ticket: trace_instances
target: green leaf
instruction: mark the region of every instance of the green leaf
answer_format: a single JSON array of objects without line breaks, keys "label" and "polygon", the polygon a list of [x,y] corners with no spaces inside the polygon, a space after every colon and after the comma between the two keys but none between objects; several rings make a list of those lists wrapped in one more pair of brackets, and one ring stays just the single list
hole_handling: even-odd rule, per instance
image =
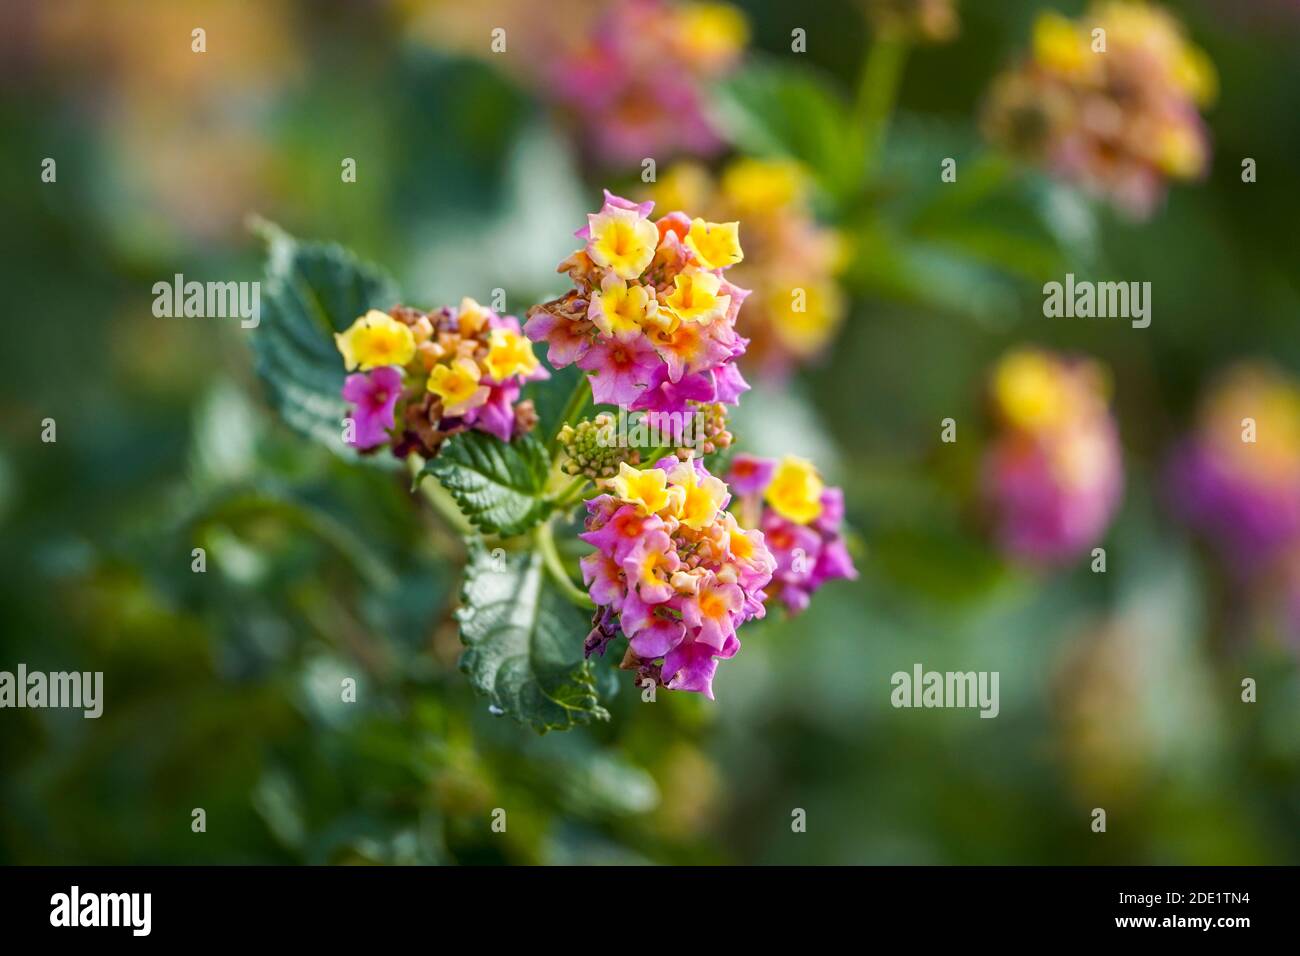
[{"label": "green leaf", "polygon": [[877,221],[864,226],[853,238],[855,255],[852,265],[844,280],[859,291],[927,308],[939,309],[975,320],[988,330],[1003,330],[1019,312],[1016,281],[1005,273],[936,242],[919,240],[901,233],[889,223]]},{"label": "green leaf", "polygon": [[459,665],[476,689],[487,696],[494,707],[541,732],[554,729],[564,730],[595,719],[608,720],[608,713],[599,703],[591,663],[583,659],[583,640],[588,627],[584,614],[559,595],[546,580],[542,559],[536,550],[508,555],[500,551],[489,552],[479,538],[469,543],[469,561],[461,594],[462,608],[457,612],[462,642],[467,646]]},{"label": "green leaf", "polygon": [[732,141],[743,150],[764,156],[787,156],[805,163],[827,191],[838,195],[855,186],[862,170],[851,168],[858,155],[851,142],[847,105],[835,90],[816,73],[760,60],[739,71],[721,84],[715,102],[716,119]]},{"label": "green leaf", "polygon": [[261,293],[261,323],[250,331],[258,372],[265,382],[272,402],[289,426],[327,446],[341,457],[394,467],[399,464],[388,455],[362,456],[342,441],[342,422],[349,410],[340,393],[347,373],[332,337],[371,308],[388,309],[399,299],[393,282],[378,268],[362,262],[342,247],[332,244],[299,241],[273,224],[259,220],[254,227],[268,241],[268,258]]},{"label": "green leaf", "polygon": [[523,397],[532,399],[538,416],[537,434],[550,441],[564,423],[563,417],[573,392],[580,381],[585,381],[586,373],[574,364],[564,368],[552,371],[549,379],[530,383],[524,387]]},{"label": "green leaf", "polygon": [[423,474],[433,475],[451,495],[464,515],[482,532],[509,536],[523,533],[538,523],[549,513],[551,506],[542,496],[548,477],[549,463],[544,447],[533,433],[520,436],[508,444],[480,431],[466,431],[450,439],[435,458],[426,464]]}]

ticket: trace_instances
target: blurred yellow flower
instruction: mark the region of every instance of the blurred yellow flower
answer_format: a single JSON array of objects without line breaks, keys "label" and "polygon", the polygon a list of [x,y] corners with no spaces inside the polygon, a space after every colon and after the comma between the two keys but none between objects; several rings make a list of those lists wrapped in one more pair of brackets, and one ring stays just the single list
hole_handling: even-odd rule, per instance
[{"label": "blurred yellow flower", "polygon": [[731,164],[723,173],[721,181],[722,191],[727,200],[748,214],[770,214],[803,198],[804,176],[799,164],[789,161],[742,158]]},{"label": "blurred yellow flower", "polygon": [[1053,12],[1040,14],[1035,24],[1030,56],[995,79],[983,114],[985,135],[1006,148],[1047,165],[1053,173],[1111,201],[1120,210],[1138,219],[1149,215],[1166,192],[1168,180],[1191,180],[1203,175],[1210,162],[1209,138],[1197,108],[1214,100],[1217,82],[1209,57],[1187,40],[1178,20],[1161,8],[1127,0],[1113,0],[1096,4],[1077,21]]},{"label": "blurred yellow flower", "polygon": [[1235,470],[1273,484],[1300,483],[1300,383],[1269,365],[1258,363],[1243,363],[1232,368],[1221,378],[1204,402],[1201,414],[1201,432],[1224,460],[1231,462]]},{"label": "blurred yellow flower", "polygon": [[1038,15],[1034,25],[1033,36],[1033,50],[1035,61],[1045,68],[1067,76],[1083,76],[1095,62],[1090,43],[1090,35],[1084,28],[1065,17],[1053,12]]},{"label": "blurred yellow flower", "polygon": [[[812,359],[828,345],[843,320],[846,301],[833,277],[845,264],[844,247],[837,233],[815,222],[808,202],[809,180],[803,168],[794,161],[742,158],[728,165],[716,181],[702,166],[685,162],[668,169],[649,193],[661,213],[685,209],[700,210],[715,222],[743,221],[746,235],[744,255],[729,274],[729,280],[752,291],[739,312],[738,330],[751,340],[744,361],[772,374],[784,374],[793,363]],[[705,259],[729,257],[706,250]],[[699,247],[704,240],[688,240]]]},{"label": "blurred yellow flower", "polygon": [[676,35],[683,56],[689,61],[712,71],[733,60],[745,46],[749,38],[748,22],[742,12],[729,4],[704,2],[684,4],[674,9],[678,27]]},{"label": "blurred yellow flower", "polygon": [[992,376],[992,392],[995,406],[1008,424],[1026,431],[1037,432],[1059,425],[1068,411],[1068,396],[1055,359],[1045,353],[1033,350],[1023,350],[1006,355],[997,365]]}]

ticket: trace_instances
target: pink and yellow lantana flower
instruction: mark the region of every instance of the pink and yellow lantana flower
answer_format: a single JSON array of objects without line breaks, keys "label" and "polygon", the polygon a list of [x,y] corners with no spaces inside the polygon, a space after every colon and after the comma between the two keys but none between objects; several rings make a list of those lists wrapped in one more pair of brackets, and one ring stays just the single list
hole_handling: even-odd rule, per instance
[{"label": "pink and yellow lantana flower", "polygon": [[731,496],[724,482],[709,473],[699,458],[685,461],[669,457],[642,471],[623,463],[618,474],[606,482],[608,491],[587,502],[586,532],[579,536],[598,550],[580,561],[584,580],[598,608],[586,644],[586,654],[603,653],[607,644],[621,631],[630,642],[623,666],[651,677],[671,689],[694,691],[713,697],[712,683],[718,661],[732,658],[741,648],[736,629],[746,621],[764,616],[765,589],[777,565],[760,531],[742,529],[727,508]]},{"label": "pink and yellow lantana flower", "polygon": [[765,542],[777,562],[768,592],[795,614],[807,608],[811,595],[828,581],[858,577],[843,537],[844,499],[842,489],[826,486],[811,461],[788,455],[779,461],[741,453],[733,458],[728,475],[729,485],[739,498],[738,514],[762,530]]},{"label": "pink and yellow lantana flower", "polygon": [[351,406],[349,443],[365,452],[390,443],[394,454],[401,458],[414,451],[433,456],[447,436],[472,427],[506,441],[531,428],[536,420],[531,401],[518,401],[523,384],[548,377],[515,317],[499,315],[468,298],[457,308],[443,308],[429,313],[399,305],[389,312],[370,310],[334,339],[349,372],[342,393]]},{"label": "pink and yellow lantana flower", "polygon": [[990,93],[983,118],[989,138],[1016,152],[1041,161],[1055,174],[1109,200],[1116,207],[1136,218],[1148,217],[1165,194],[1168,181],[1197,179],[1206,173],[1210,157],[1209,137],[1198,109],[1213,101],[1218,80],[1207,55],[1188,41],[1180,23],[1165,10],[1130,0],[1108,0],[1093,5],[1086,15],[1075,21],[1054,12],[1041,13],[1034,27],[1032,49],[1022,62],[998,78]]},{"label": "pink and yellow lantana flower", "polygon": [[654,202],[635,203],[606,192],[604,205],[577,234],[586,244],[559,265],[576,287],[563,297],[532,308],[523,330],[534,341],[547,343],[547,358],[556,368],[574,364],[589,372],[594,401],[654,412],[685,413],[688,402],[733,404],[748,386],[734,363],[748,343],[734,331],[738,314],[748,292],[728,282],[723,271],[744,258],[736,222],[707,222],[676,211],[654,222],[649,217]]},{"label": "pink and yellow lantana flower", "polygon": [[983,461],[983,492],[995,523],[998,543],[1009,556],[1032,563],[1057,564],[1071,560],[1101,540],[1119,504],[1123,489],[1122,457],[1116,424],[1109,410],[1105,377],[1100,367],[1089,361],[1069,359],[1038,349],[1022,349],[1007,354],[993,370],[990,387],[991,403],[1000,428]]},{"label": "pink and yellow lantana flower", "polygon": [[[794,366],[813,360],[827,348],[842,323],[847,305],[835,277],[845,261],[845,245],[835,231],[817,222],[812,212],[809,179],[802,167],[792,161],[743,158],[730,163],[718,178],[696,163],[679,163],[667,171],[647,194],[666,208],[692,208],[721,221],[742,220],[746,237],[744,262],[736,262],[732,280],[753,290],[737,328],[751,341],[743,359],[746,368],[780,378]],[[697,238],[687,237],[687,244],[701,249],[711,238],[706,234]]]}]

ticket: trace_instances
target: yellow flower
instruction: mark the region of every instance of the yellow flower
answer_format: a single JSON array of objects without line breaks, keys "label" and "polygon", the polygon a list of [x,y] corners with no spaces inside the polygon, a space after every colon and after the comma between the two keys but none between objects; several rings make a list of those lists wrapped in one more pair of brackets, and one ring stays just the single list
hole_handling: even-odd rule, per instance
[{"label": "yellow flower", "polygon": [[472,298],[464,297],[461,302],[457,315],[457,331],[463,336],[472,336],[477,334],[488,322],[490,316],[489,311]]},{"label": "yellow flower", "polygon": [[495,381],[499,382],[516,375],[530,375],[537,369],[539,362],[533,352],[531,341],[519,333],[507,328],[496,328],[490,333],[488,354],[484,360],[484,364],[489,374]]},{"label": "yellow flower", "polygon": [[442,399],[445,416],[457,416],[486,403],[491,389],[480,385],[481,372],[477,364],[471,359],[462,357],[449,364],[440,364],[435,366],[427,382],[427,390]]},{"label": "yellow flower", "polygon": [[708,269],[718,269],[727,267],[743,260],[743,255],[738,236],[738,222],[712,223],[696,217],[693,221],[684,245],[695,254],[701,265]]},{"label": "yellow flower", "polygon": [[798,524],[808,524],[819,516],[822,510],[821,497],[824,485],[814,466],[807,460],[787,455],[778,465],[764,494],[765,500],[780,516]]},{"label": "yellow flower", "polygon": [[[1271,366],[1255,364],[1241,364],[1230,369],[1203,403],[1201,414],[1201,429],[1224,457],[1243,473],[1258,480],[1291,485],[1300,480],[1300,385]],[[1253,433],[1253,441],[1244,440],[1248,424]]]},{"label": "yellow flower", "polygon": [[700,164],[688,162],[676,163],[667,173],[660,177],[650,194],[656,204],[656,208],[664,212],[698,208],[703,205],[711,194],[712,184],[707,170]]},{"label": "yellow flower", "polygon": [[620,462],[619,474],[609,480],[609,487],[614,496],[627,503],[637,506],[639,512],[645,514],[655,514],[670,505],[670,497],[667,485],[667,474],[661,468],[639,470],[630,466],[625,462]]},{"label": "yellow flower", "polygon": [[790,351],[799,356],[811,356],[823,348],[839,326],[843,316],[844,304],[838,289],[833,283],[813,282],[804,285],[792,285],[776,289],[769,302],[773,333]]},{"label": "yellow flower", "polygon": [[679,42],[687,57],[707,68],[727,63],[743,48],[748,39],[748,24],[743,14],[736,8],[724,3],[690,3],[679,8],[677,23],[680,31]]},{"label": "yellow flower", "polygon": [[412,360],[415,350],[414,337],[410,328],[387,314],[378,310],[371,310],[359,318],[345,332],[334,334],[336,345],[343,357],[348,372],[358,368],[364,371],[386,366],[404,366]]},{"label": "yellow flower", "polygon": [[626,280],[636,279],[653,259],[659,240],[658,228],[633,210],[613,209],[608,212],[589,215],[590,237],[587,248],[588,256],[599,266],[612,270],[617,277]]},{"label": "yellow flower", "polygon": [[674,467],[670,475],[675,487],[680,488],[682,492],[680,502],[675,515],[683,526],[699,531],[713,524],[727,495],[726,484],[714,476],[705,477],[702,482],[691,461],[686,461]]},{"label": "yellow flower", "polygon": [[1190,179],[1199,175],[1204,168],[1206,159],[1204,142],[1195,129],[1184,124],[1168,124],[1161,127],[1154,138],[1155,162],[1162,171],[1173,178]]},{"label": "yellow flower", "polygon": [[1049,12],[1040,15],[1034,25],[1033,38],[1034,59],[1044,68],[1064,75],[1071,76],[1085,73],[1091,64],[1089,58],[1093,55],[1087,34],[1071,20],[1058,14]]},{"label": "yellow flower", "polygon": [[750,215],[776,212],[798,200],[802,194],[804,179],[801,167],[794,162],[745,158],[731,164],[722,176],[722,191],[730,202],[738,209]]},{"label": "yellow flower", "polygon": [[682,321],[707,324],[726,314],[731,302],[730,295],[718,295],[720,284],[719,277],[711,273],[688,269],[675,277],[675,290],[663,301],[666,309]]},{"label": "yellow flower", "polygon": [[593,294],[589,311],[594,322],[605,334],[615,336],[639,332],[646,323],[652,321],[659,305],[649,289],[639,284],[632,285],[612,274],[606,274],[601,284],[601,290]]},{"label": "yellow flower", "polygon": [[1218,90],[1218,80],[1216,70],[1208,56],[1198,48],[1187,44],[1183,48],[1174,66],[1175,78],[1181,87],[1199,104],[1208,105],[1215,100]]},{"label": "yellow flower", "polygon": [[754,540],[747,531],[739,526],[733,518],[728,524],[727,530],[728,538],[728,549],[732,557],[742,562],[751,563],[756,550],[756,545]]},{"label": "yellow flower", "polygon": [[1032,350],[1023,350],[1009,354],[1000,361],[994,372],[992,380],[992,395],[994,403],[1009,425],[1029,431],[1039,431],[1060,423],[1070,413],[1067,390],[1062,369],[1048,354]]},{"label": "yellow flower", "polygon": [[1185,93],[1201,105],[1210,104],[1217,92],[1217,75],[1212,63],[1204,52],[1187,41],[1182,27],[1172,15],[1163,9],[1127,2],[1106,4],[1096,11],[1098,22],[1106,29],[1109,43],[1141,51],[1143,56],[1168,71],[1170,79]]}]

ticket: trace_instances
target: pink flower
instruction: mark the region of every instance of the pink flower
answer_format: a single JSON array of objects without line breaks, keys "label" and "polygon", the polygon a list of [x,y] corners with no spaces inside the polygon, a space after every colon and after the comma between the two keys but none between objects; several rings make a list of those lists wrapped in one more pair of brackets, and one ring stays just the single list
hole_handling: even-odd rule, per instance
[{"label": "pink flower", "polygon": [[707,644],[698,642],[683,642],[666,655],[662,672],[665,678],[665,684],[669,689],[695,691],[703,694],[710,699],[714,699],[712,683],[717,667],[717,658],[728,659],[735,656],[740,647],[739,641],[733,634],[722,649],[718,650]]},{"label": "pink flower", "polygon": [[[743,260],[737,223],[711,223],[674,212],[654,223],[648,218],[654,203],[636,203],[605,191],[602,207],[576,235],[585,242],[558,267],[575,285],[565,296],[532,307],[523,331],[532,341],[548,343],[547,359],[558,368],[574,363],[590,373],[595,403],[627,405],[633,410],[685,413],[689,402],[734,404],[748,386],[734,365],[749,343],[735,332],[739,310],[748,293],[722,277],[726,266],[706,267],[708,262],[733,263]],[[691,246],[683,245],[683,236],[691,236]]]},{"label": "pink flower", "polygon": [[686,629],[681,620],[661,615],[656,611],[650,614],[648,618],[629,640],[630,648],[641,658],[652,660],[660,658],[680,644],[684,637]]},{"label": "pink flower", "polygon": [[350,416],[354,426],[350,442],[353,447],[364,450],[387,443],[389,430],[394,427],[394,410],[401,391],[402,377],[398,369],[390,367],[380,367],[369,372],[348,375],[342,390],[342,397],[354,405]]},{"label": "pink flower", "polygon": [[740,395],[749,390],[751,386],[745,380],[738,366],[732,360],[714,371],[716,390],[716,401],[728,404],[735,404],[739,401]]},{"label": "pink flower", "polygon": [[644,535],[632,549],[621,564],[627,577],[629,592],[634,592],[645,604],[660,604],[670,599],[674,592],[669,576],[681,565],[672,540],[665,531],[653,531]]},{"label": "pink flower", "polygon": [[741,495],[760,494],[770,481],[776,464],[775,460],[744,453],[738,453],[733,457],[727,477],[728,483],[734,493]]},{"label": "pink flower", "polygon": [[[443,307],[428,312],[399,304],[386,313],[372,310],[356,321],[350,331],[335,338],[347,366],[374,367],[368,374],[354,374],[346,379],[341,395],[356,407],[350,416],[354,427],[348,443],[365,450],[387,444],[394,455],[404,459],[415,451],[427,459],[437,455],[447,437],[472,427],[507,442],[536,425],[537,416],[530,400],[519,401],[523,384],[550,377],[514,316],[501,316],[466,297],[458,307]],[[383,361],[366,362],[367,357],[373,360],[383,351]]]},{"label": "pink flower", "polygon": [[591,347],[578,361],[579,368],[593,372],[591,383],[594,401],[598,403],[629,405],[637,399],[648,385],[661,362],[654,348],[643,337],[627,341],[616,339],[602,342]]},{"label": "pink flower", "polygon": [[521,387],[514,380],[503,384],[491,384],[487,403],[468,411],[463,417],[464,424],[492,435],[504,442],[511,441],[515,424],[514,404],[518,399]]},{"label": "pink flower", "polygon": [[700,458],[685,462],[669,455],[642,472],[626,467],[608,492],[587,502],[587,531],[579,537],[599,550],[581,560],[585,584],[598,607],[584,649],[586,654],[601,653],[621,630],[630,643],[624,665],[656,678],[668,688],[701,692],[712,698],[712,682],[717,660],[733,657],[740,647],[735,630],[746,621],[764,616],[764,590],[777,564],[760,531],[741,529],[726,508],[731,498],[724,485],[710,474]]},{"label": "pink flower", "polygon": [[581,359],[591,345],[591,338],[587,331],[591,324],[577,318],[568,319],[547,311],[538,310],[530,312],[523,331],[533,342],[548,342],[547,360],[555,367],[562,368]]},{"label": "pink flower", "polygon": [[735,633],[735,624],[744,602],[744,594],[737,585],[722,583],[709,573],[701,582],[695,595],[682,599],[682,619],[695,635],[695,639],[720,651]]},{"label": "pink flower", "polygon": [[[740,453],[733,460],[728,480],[732,488],[742,496],[741,512],[752,516],[756,513],[766,556],[773,561],[768,589],[793,615],[806,608],[813,593],[830,580],[857,578],[857,572],[841,534],[844,512],[843,491],[836,487],[823,487],[815,499],[815,516],[798,520],[781,513],[767,501],[772,497],[768,490],[778,469],[775,460]],[[744,542],[736,542],[733,535],[733,547]]]},{"label": "pink flower", "polygon": [[620,563],[607,555],[598,551],[581,559],[579,563],[584,582],[588,587],[591,598],[599,604],[608,605],[617,611],[621,608],[626,587]]},{"label": "pink flower", "polygon": [[[634,505],[623,505],[609,515],[598,529],[580,534],[579,538],[592,545],[621,563],[644,536],[663,528],[663,520],[656,515],[643,515]],[[592,501],[604,500],[612,503],[616,501],[608,495],[604,495]]]},{"label": "pink flower", "polygon": [[713,400],[716,390],[708,375],[698,374],[685,377],[677,382],[670,381],[667,365],[659,365],[648,386],[629,407],[630,409],[661,413],[681,413],[687,410],[687,401],[706,402]]},{"label": "pink flower", "polygon": [[628,163],[646,156],[681,152],[702,155],[716,151],[722,144],[707,115],[703,93],[705,82],[732,69],[748,36],[742,15],[723,4],[682,4],[653,0],[610,0],[592,22],[572,27],[567,19],[565,35],[545,47],[543,86],[577,125],[585,147],[607,163]]},{"label": "pink flower", "polygon": [[1069,562],[1093,547],[1104,535],[1123,495],[1122,452],[1102,369],[1094,363],[1035,349],[1017,349],[1002,357],[990,376],[991,401],[1000,427],[982,462],[982,491],[994,521],[998,545],[1010,558],[1034,564],[1053,565]]}]

